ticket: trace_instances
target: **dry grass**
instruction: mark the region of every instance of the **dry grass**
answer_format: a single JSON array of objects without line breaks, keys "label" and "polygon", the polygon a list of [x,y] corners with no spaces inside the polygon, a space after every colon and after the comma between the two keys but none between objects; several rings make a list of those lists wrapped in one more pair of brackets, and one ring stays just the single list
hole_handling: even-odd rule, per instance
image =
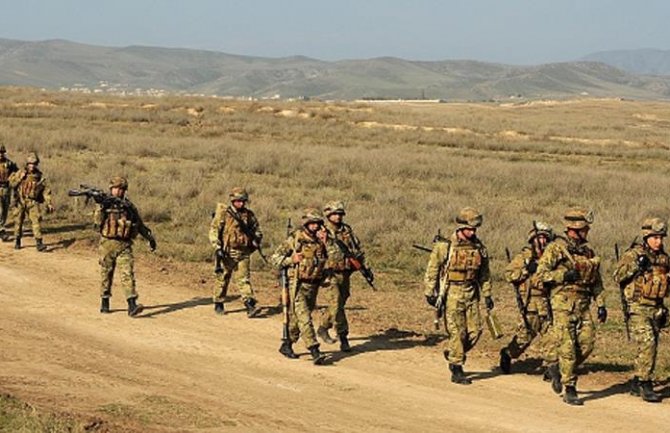
[{"label": "dry grass", "polygon": [[[639,221],[647,214],[670,215],[666,193],[670,188],[670,103],[609,100],[589,100],[518,105],[468,104],[411,105],[302,102],[244,102],[205,98],[130,98],[96,97],[5,88],[0,90],[0,138],[8,147],[10,156],[21,161],[30,150],[38,150],[55,191],[58,214],[47,223],[55,228],[84,220],[83,210],[66,197],[66,190],[82,181],[103,186],[111,175],[121,172],[131,180],[130,194],[157,236],[160,256],[199,263],[210,259],[212,252],[207,241],[208,222],[217,201],[224,200],[230,187],[243,184],[251,191],[251,207],[256,211],[269,243],[268,251],[282,239],[286,218],[298,219],[301,207],[340,198],[348,204],[348,219],[363,241],[372,265],[379,274],[381,288],[419,300],[418,286],[427,257],[409,248],[412,242],[428,243],[439,226],[448,233],[455,211],[469,204],[484,211],[485,223],[480,235],[491,251],[496,290],[504,322],[515,321],[511,291],[500,280],[505,247],[520,248],[533,219],[543,219],[559,227],[561,214],[568,205],[582,204],[594,209],[597,220],[590,235],[595,249],[604,257],[604,270],[613,320],[601,330],[603,343],[593,359],[614,363],[631,361],[631,348],[625,347],[610,354],[603,348],[619,346],[623,337],[615,287],[610,278],[614,243],[627,244],[636,234]],[[401,327],[415,326],[413,319],[399,311],[391,321]],[[669,373],[667,345],[658,360],[664,375]],[[94,238],[94,232],[72,234],[79,239]],[[384,319],[373,312],[369,317]]]}]

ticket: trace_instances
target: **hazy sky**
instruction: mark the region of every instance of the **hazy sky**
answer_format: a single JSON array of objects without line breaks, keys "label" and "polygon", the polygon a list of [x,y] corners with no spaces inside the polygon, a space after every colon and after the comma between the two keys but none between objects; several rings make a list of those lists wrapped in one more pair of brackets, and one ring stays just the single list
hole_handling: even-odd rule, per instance
[{"label": "hazy sky", "polygon": [[315,0],[161,0],[0,0],[0,37],[25,40],[62,39],[107,46],[146,45],[205,49],[239,54],[275,57],[302,55],[327,60],[391,56],[420,60],[469,59],[520,64],[532,64],[575,59],[595,51],[615,49],[651,48],[670,49],[670,1],[666,0],[464,0],[332,0],[328,2]]}]

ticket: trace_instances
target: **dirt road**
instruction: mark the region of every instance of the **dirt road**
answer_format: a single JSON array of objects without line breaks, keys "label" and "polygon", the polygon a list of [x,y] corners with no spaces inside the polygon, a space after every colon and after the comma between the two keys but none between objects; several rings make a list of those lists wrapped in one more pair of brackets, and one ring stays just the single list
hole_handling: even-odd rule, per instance
[{"label": "dirt road", "polygon": [[[205,291],[186,286],[174,275],[153,271],[140,262],[138,280],[141,302],[149,307],[140,319],[127,318],[121,295],[112,299],[113,315],[98,314],[98,268],[94,254],[61,250],[41,255],[32,248],[14,252],[9,244],[0,245],[0,389],[42,407],[103,419],[109,427],[142,431],[316,431],[417,432],[458,431],[489,432],[666,431],[670,423],[669,400],[659,405],[646,404],[623,393],[621,385],[579,382],[585,407],[567,407],[537,376],[520,374],[503,377],[491,371],[491,361],[473,359],[467,369],[474,372],[474,384],[468,387],[451,384],[439,348],[416,344],[416,337],[388,339],[353,335],[354,354],[344,357],[333,353],[330,365],[314,367],[300,342],[301,360],[286,360],[277,353],[280,333],[279,315],[249,321],[242,312],[215,317]],[[240,310],[241,302],[232,302],[231,310]]]}]

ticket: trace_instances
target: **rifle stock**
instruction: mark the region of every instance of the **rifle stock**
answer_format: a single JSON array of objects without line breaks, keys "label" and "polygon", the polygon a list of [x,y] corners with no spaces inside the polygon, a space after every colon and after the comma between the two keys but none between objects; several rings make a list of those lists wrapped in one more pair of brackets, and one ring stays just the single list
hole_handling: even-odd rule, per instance
[{"label": "rifle stock", "polygon": [[[516,283],[512,283],[514,290],[517,307],[521,315],[524,326],[527,332],[532,332],[531,326],[528,320],[527,314],[527,305],[524,301],[522,295],[521,296],[520,284]],[[508,263],[512,262],[511,255],[509,249],[505,246],[505,251]]]},{"label": "rifle stock", "polygon": [[[289,342],[289,320],[290,298],[290,282],[288,272],[288,267],[284,266],[280,271],[281,298],[282,306],[282,341]],[[292,229],[291,219],[289,217],[287,224],[287,238],[290,236]]]},{"label": "rifle stock", "polygon": [[[625,327],[627,341],[631,341],[630,330],[630,326],[629,322],[630,318],[630,312],[628,303],[625,294],[624,287],[625,289],[625,285],[622,281],[619,285],[619,291]],[[617,243],[615,243],[614,248],[616,261],[619,262],[620,257],[619,248]]]}]

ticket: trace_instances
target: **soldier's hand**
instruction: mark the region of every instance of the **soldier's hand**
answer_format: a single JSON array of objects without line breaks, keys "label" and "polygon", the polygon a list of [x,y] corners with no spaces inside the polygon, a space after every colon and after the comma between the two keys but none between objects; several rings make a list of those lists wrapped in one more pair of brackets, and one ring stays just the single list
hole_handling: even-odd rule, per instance
[{"label": "soldier's hand", "polygon": [[598,307],[597,314],[597,316],[598,322],[603,323],[605,323],[606,322],[608,313],[606,307],[602,306],[600,307]]},{"label": "soldier's hand", "polygon": [[575,269],[570,269],[563,274],[563,282],[568,283],[573,283],[579,280],[580,276],[579,272]]},{"label": "soldier's hand", "polygon": [[494,308],[494,302],[491,296],[487,296],[486,298],[485,296],[485,303],[487,310],[493,310]]},{"label": "soldier's hand", "polygon": [[295,265],[296,264],[300,263],[303,259],[303,254],[299,253],[294,253],[292,256],[292,261]]},{"label": "soldier's hand", "polygon": [[430,306],[435,307],[437,303],[437,296],[435,295],[425,295],[426,301]]},{"label": "soldier's hand", "polygon": [[536,271],[538,266],[537,261],[533,261],[530,261],[526,267],[527,270],[530,275],[535,274]]},{"label": "soldier's hand", "polygon": [[648,256],[643,254],[639,256],[638,256],[636,260],[637,265],[640,270],[644,272],[645,271],[649,270],[651,267],[651,262]]},{"label": "soldier's hand", "polygon": [[149,246],[151,251],[154,252],[156,250],[157,246],[156,240],[154,239],[150,239],[149,242]]},{"label": "soldier's hand", "polygon": [[46,208],[46,212],[49,213],[49,214],[54,212],[55,210],[55,206],[54,208],[53,204],[47,204]]}]

